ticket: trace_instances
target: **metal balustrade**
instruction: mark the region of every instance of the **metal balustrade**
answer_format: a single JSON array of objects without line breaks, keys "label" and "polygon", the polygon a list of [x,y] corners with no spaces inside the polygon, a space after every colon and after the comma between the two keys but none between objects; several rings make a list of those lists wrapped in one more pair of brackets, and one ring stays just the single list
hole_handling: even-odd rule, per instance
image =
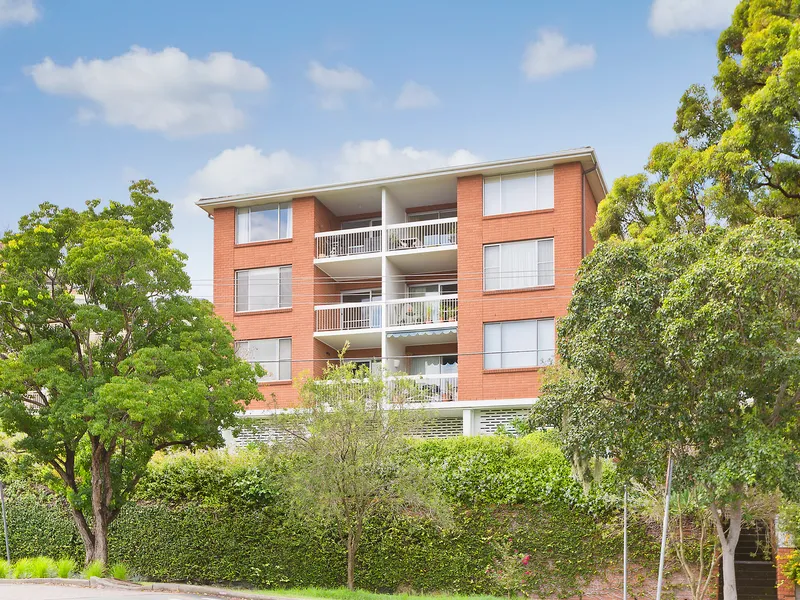
[{"label": "metal balustrade", "polygon": [[390,251],[437,247],[455,245],[457,241],[457,217],[450,218],[406,223],[387,226],[388,251]]},{"label": "metal balustrade", "polygon": [[315,258],[325,258],[353,256],[371,253],[379,253],[382,249],[382,230],[380,226],[315,233],[316,251]]},{"label": "metal balustrade", "polygon": [[383,302],[377,302],[349,303],[315,306],[315,331],[320,332],[359,329],[381,329]]},{"label": "metal balustrade", "polygon": [[387,327],[393,327],[426,324],[436,324],[450,322],[456,322],[458,318],[458,298],[456,294],[446,296],[430,296],[387,301],[388,318]]},{"label": "metal balustrade", "polygon": [[[425,402],[449,402],[458,400],[458,374],[437,374],[415,375],[387,376],[384,381],[382,394],[386,402],[397,402],[401,401],[414,403]],[[351,379],[337,392],[352,397],[368,393],[364,388],[368,385],[364,380],[356,379]],[[324,380],[320,382],[328,386],[337,382]],[[401,382],[409,381],[414,385],[410,386]]]}]

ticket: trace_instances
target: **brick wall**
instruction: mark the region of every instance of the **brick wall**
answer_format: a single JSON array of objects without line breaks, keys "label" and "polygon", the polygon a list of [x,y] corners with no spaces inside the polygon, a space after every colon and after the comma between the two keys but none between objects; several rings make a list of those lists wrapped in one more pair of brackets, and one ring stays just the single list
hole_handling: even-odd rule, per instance
[{"label": "brick wall", "polygon": [[777,596],[778,600],[795,600],[796,595],[795,588],[796,585],[794,581],[787,577],[784,573],[785,568],[790,556],[796,549],[793,548],[778,548],[776,555]]},{"label": "brick wall", "polygon": [[[458,182],[459,239],[458,244],[459,328],[459,400],[472,400],[537,397],[539,392],[541,369],[535,368],[483,371],[483,324],[490,322],[564,316],[566,312],[576,271],[581,259],[582,235],[595,219],[589,216],[595,201],[587,202],[584,228],[581,223],[582,181],[582,167],[579,162],[556,166],[554,175],[555,197],[553,209],[483,217],[483,181],[481,176],[462,177]],[[486,244],[548,237],[554,238],[555,267],[555,286],[533,290],[482,292],[483,246]]]}]

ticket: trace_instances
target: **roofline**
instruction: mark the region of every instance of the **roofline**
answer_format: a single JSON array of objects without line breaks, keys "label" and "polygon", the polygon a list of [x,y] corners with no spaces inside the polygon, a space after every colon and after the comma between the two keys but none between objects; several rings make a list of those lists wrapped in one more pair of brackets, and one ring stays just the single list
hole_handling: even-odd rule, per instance
[{"label": "roofline", "polygon": [[237,205],[244,202],[289,200],[289,199],[357,188],[387,185],[449,175],[463,176],[473,174],[479,174],[488,170],[519,166],[527,166],[532,164],[556,160],[590,158],[604,195],[609,192],[593,148],[589,146],[547,154],[479,163],[473,163],[400,175],[300,188],[287,189],[263,193],[255,193],[202,198],[195,203],[211,214],[216,207]]}]

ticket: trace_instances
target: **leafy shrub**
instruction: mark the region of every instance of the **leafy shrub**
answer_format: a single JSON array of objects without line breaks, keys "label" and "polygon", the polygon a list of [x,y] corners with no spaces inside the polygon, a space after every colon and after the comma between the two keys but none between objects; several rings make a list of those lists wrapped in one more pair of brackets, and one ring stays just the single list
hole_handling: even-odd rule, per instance
[{"label": "leafy shrub", "polygon": [[76,561],[71,558],[60,558],[56,563],[56,567],[57,577],[62,578],[69,578],[77,572],[77,565]]},{"label": "leafy shrub", "polygon": [[92,577],[103,577],[105,574],[105,566],[101,560],[95,560],[90,563],[85,567],[81,573],[81,577],[85,579],[89,579]]},{"label": "leafy shrub", "polygon": [[128,571],[127,567],[122,563],[118,562],[111,565],[109,569],[109,575],[113,578],[119,580],[128,580]]},{"label": "leafy shrub", "polygon": [[514,549],[514,543],[512,538],[508,538],[501,543],[497,545],[498,558],[495,559],[493,565],[487,568],[487,572],[508,597],[522,595],[528,598],[531,594],[532,573],[530,564],[531,556]]},{"label": "leafy shrub", "polygon": [[4,560],[0,560],[0,579],[6,579],[11,577],[12,573],[12,569],[11,565],[8,561]]},{"label": "leafy shrub", "polygon": [[784,568],[784,574],[792,580],[800,584],[800,551],[796,550],[790,554]]},{"label": "leafy shrub", "polygon": [[13,566],[13,577],[19,579],[36,579],[54,577],[57,572],[55,561],[45,556],[38,556],[30,558],[22,558],[15,562]]}]

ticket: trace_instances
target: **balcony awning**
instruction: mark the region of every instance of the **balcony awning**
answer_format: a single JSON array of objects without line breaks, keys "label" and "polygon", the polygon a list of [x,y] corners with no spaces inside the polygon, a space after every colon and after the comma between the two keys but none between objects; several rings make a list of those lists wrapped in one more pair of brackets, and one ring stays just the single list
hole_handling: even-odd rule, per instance
[{"label": "balcony awning", "polygon": [[431,329],[400,332],[388,332],[386,337],[398,338],[402,338],[420,336],[424,336],[448,334],[453,334],[457,333],[457,327],[450,327],[448,328]]}]

